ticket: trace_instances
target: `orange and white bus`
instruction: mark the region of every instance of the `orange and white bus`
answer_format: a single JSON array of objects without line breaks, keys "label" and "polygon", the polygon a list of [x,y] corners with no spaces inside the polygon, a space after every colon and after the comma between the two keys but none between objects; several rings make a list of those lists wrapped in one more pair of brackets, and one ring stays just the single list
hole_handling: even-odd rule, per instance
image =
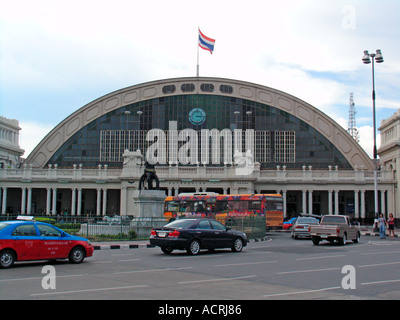
[{"label": "orange and white bus", "polygon": [[281,194],[238,194],[222,195],[214,193],[185,193],[177,196],[169,196],[165,199],[164,214],[165,218],[169,221],[181,216],[189,216],[212,217],[218,220],[224,219],[226,221],[235,217],[250,216],[250,215],[259,216],[266,216],[266,229],[283,229],[283,202]]}]

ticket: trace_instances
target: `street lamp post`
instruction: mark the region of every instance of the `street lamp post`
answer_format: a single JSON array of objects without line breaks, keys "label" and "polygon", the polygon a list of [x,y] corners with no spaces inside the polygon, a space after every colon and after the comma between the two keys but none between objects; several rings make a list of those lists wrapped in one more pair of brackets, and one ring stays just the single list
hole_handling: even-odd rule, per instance
[{"label": "street lamp post", "polygon": [[373,139],[374,145],[373,149],[374,165],[374,192],[375,214],[375,218],[378,218],[378,211],[379,213],[378,204],[378,168],[377,157],[376,134],[376,121],[375,98],[375,85],[374,66],[374,62],[380,63],[384,62],[382,54],[380,49],[377,49],[375,53],[370,54],[366,49],[362,58],[363,64],[367,64],[371,63],[371,57],[372,59],[372,90],[373,112]]}]

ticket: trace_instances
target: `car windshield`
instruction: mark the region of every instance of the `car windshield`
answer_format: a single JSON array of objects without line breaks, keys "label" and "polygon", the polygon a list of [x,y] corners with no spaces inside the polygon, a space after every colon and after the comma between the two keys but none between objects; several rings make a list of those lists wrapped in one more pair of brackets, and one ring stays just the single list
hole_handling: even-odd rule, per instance
[{"label": "car windshield", "polygon": [[9,226],[9,224],[5,223],[0,223],[0,230],[4,229],[5,227]]},{"label": "car windshield", "polygon": [[188,228],[192,223],[193,225],[193,220],[191,219],[179,219],[165,225],[164,227],[171,228],[183,229]]},{"label": "car windshield", "polygon": [[314,218],[300,218],[297,220],[297,224],[318,224],[318,220]]}]

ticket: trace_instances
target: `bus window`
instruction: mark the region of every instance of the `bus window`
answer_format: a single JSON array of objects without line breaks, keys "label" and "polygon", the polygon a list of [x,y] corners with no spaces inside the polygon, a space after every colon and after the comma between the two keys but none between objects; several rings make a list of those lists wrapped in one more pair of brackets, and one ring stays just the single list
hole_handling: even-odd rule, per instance
[{"label": "bus window", "polygon": [[233,201],[228,201],[228,206],[229,210],[243,211],[247,211],[248,209],[248,201],[242,200],[235,200]]},{"label": "bus window", "polygon": [[227,210],[228,208],[228,201],[222,200],[224,201],[218,201],[216,202],[215,211],[218,212],[222,212]]},{"label": "bus window", "polygon": [[168,212],[175,212],[179,211],[179,203],[175,201],[169,201],[165,203],[165,211]]},{"label": "bus window", "polygon": [[261,210],[261,201],[249,201],[249,205],[248,206],[249,210],[257,210],[257,211]]},{"label": "bus window", "polygon": [[283,209],[283,205],[282,201],[281,201],[277,199],[273,199],[275,200],[268,200],[266,204],[266,210],[269,211],[282,211]]}]

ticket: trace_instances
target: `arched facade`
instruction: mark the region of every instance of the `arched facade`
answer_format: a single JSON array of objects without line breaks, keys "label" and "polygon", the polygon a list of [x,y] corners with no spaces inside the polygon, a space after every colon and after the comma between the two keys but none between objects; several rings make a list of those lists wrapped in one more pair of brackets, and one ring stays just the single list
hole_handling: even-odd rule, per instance
[{"label": "arched facade", "polygon": [[[320,168],[326,168],[330,165],[346,169],[373,169],[371,161],[364,151],[344,129],[322,112],[298,98],[277,90],[247,82],[216,78],[200,78],[194,77],[162,80],[137,85],[116,91],[97,99],[76,111],[53,129],[41,142],[28,157],[27,162],[34,167],[44,168],[49,164],[56,164],[60,167],[70,167],[74,164],[82,164],[86,167],[94,167],[102,163],[114,168],[122,165],[121,152],[125,147],[146,148],[144,144],[137,141],[146,137],[133,136],[135,130],[137,136],[155,128],[169,130],[169,121],[177,121],[177,130],[188,128],[198,131],[202,129],[233,130],[237,129],[248,130],[255,130],[255,161],[260,162],[262,168],[274,168],[279,165],[289,168],[300,168],[304,165]],[[197,115],[202,123],[195,123],[192,118],[195,108],[204,114]],[[118,146],[112,145],[106,139],[118,139]],[[102,148],[109,148],[109,152],[118,154],[100,154]],[[131,131],[131,140],[129,145],[128,131]],[[201,163],[201,154],[197,159]],[[206,120],[201,121],[202,115]],[[125,139],[126,143],[119,142]]]},{"label": "arched facade", "polygon": [[[221,78],[189,77],[153,81],[118,90],[97,99],[79,109],[56,126],[37,146],[27,158],[22,168],[12,170],[0,169],[1,197],[1,213],[44,213],[48,215],[63,213],[73,215],[133,215],[133,195],[144,167],[136,161],[144,156],[149,161],[154,161],[162,190],[168,195],[176,195],[182,192],[210,191],[227,194],[280,192],[284,200],[284,212],[287,217],[303,212],[321,214],[348,214],[361,219],[373,218],[374,198],[373,162],[353,138],[333,120],[318,109],[291,95],[271,88],[252,83]],[[382,169],[379,173],[379,207],[383,213],[393,212],[397,218],[395,197],[396,181],[393,172]],[[237,154],[251,157],[253,165],[249,171],[237,171]]]}]

